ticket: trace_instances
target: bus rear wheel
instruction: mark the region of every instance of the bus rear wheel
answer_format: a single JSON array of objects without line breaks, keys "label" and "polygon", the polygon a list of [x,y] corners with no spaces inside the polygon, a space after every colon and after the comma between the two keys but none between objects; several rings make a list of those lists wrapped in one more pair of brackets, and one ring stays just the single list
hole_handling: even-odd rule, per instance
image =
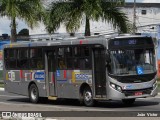
[{"label": "bus rear wheel", "polygon": [[127,105],[131,105],[135,102],[135,98],[131,99],[122,99],[123,104]]},{"label": "bus rear wheel", "polygon": [[31,86],[29,88],[29,98],[32,103],[38,103],[39,99],[39,92],[37,86],[35,84],[31,84]]},{"label": "bus rear wheel", "polygon": [[94,104],[93,96],[92,93],[91,89],[87,87],[87,88],[84,89],[83,94],[83,100],[85,105],[89,107],[93,106]]}]

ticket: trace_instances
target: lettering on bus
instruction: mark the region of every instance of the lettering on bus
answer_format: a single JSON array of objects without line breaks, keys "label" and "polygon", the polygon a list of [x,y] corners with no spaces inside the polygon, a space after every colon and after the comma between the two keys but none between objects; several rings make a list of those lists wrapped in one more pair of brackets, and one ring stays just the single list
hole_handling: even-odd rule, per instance
[{"label": "lettering on bus", "polygon": [[82,72],[80,72],[74,71],[76,72],[72,72],[72,82],[74,83],[78,81],[84,81],[88,83],[92,83],[92,75],[86,74]]},{"label": "lettering on bus", "polygon": [[124,91],[125,90],[129,90],[134,88],[134,86],[132,85],[125,85],[127,86],[123,86]]},{"label": "lettering on bus", "polygon": [[34,79],[37,80],[44,80],[45,76],[45,73],[43,72],[35,72],[34,75]]},{"label": "lettering on bus", "polygon": [[89,78],[87,74],[75,74],[76,81],[77,80],[88,80]]}]

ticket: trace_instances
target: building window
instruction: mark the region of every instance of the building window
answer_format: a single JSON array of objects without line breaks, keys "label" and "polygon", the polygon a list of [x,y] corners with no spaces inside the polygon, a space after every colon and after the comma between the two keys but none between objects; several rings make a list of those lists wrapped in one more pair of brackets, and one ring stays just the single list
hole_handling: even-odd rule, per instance
[{"label": "building window", "polygon": [[146,10],[142,10],[141,13],[142,15],[146,15],[147,13],[147,11]]}]

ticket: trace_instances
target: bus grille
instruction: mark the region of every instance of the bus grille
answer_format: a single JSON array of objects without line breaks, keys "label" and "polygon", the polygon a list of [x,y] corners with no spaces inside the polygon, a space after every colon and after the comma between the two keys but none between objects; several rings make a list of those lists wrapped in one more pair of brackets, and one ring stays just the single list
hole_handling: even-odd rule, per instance
[{"label": "bus grille", "polygon": [[150,94],[152,90],[152,88],[148,88],[146,89],[133,90],[123,90],[123,92],[125,95],[126,96],[135,96],[135,93],[138,92],[142,92],[142,95],[146,94]]}]

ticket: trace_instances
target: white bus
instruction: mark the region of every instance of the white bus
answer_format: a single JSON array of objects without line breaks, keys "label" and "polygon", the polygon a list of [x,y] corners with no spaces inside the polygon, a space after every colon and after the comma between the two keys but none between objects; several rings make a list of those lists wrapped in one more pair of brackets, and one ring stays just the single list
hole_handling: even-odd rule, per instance
[{"label": "white bus", "polygon": [[40,100],[40,98],[46,97],[53,100],[60,98],[78,99],[81,101],[83,101],[86,106],[93,106],[95,101],[104,100],[122,100],[122,102],[126,104],[133,104],[136,98],[144,98],[157,95],[156,69],[155,54],[155,49],[154,44],[151,38],[143,36],[135,35],[119,35],[108,37],[100,36],[87,38],[66,40],[39,42],[24,43],[5,45],[3,50],[4,54],[4,76],[5,90],[14,93],[29,96],[31,102],[36,103]]}]

